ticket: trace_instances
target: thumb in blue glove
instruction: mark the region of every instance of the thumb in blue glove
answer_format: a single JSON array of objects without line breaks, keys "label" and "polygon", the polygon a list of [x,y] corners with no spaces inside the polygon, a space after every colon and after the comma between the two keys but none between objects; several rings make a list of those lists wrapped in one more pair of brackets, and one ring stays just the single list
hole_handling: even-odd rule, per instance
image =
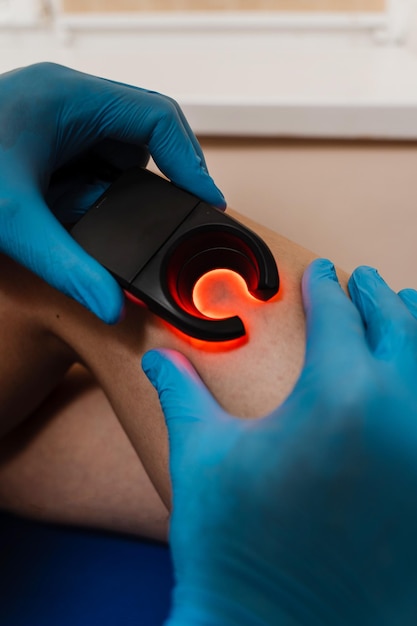
[{"label": "thumb in blue glove", "polygon": [[325,626],[416,625],[417,545],[414,534],[417,523],[417,385],[417,294],[410,289],[396,296],[372,268],[358,268],[348,283],[353,303],[343,293],[330,262],[317,259],[303,277],[303,296],[307,320],[307,342],[305,362],[300,378],[289,398],[267,417],[257,420],[239,420],[226,413],[216,402],[185,358],[173,352],[155,351],[143,356],[143,368],[158,391],[168,427],[173,498],[170,540],[176,575],[173,609],[169,624],[249,624]]},{"label": "thumb in blue glove", "polygon": [[[175,183],[217,206],[225,208],[224,198],[208,174],[202,151],[179,106],[175,101],[160,94],[94,77],[58,65],[43,63],[0,75],[1,106],[0,111],[0,250],[27,267],[62,292],[76,299],[107,323],[119,320],[123,304],[122,291],[110,274],[79,247],[58,220],[73,223],[104,190],[109,172],[146,163],[150,153],[161,170]],[[103,164],[107,174],[102,178]]]}]

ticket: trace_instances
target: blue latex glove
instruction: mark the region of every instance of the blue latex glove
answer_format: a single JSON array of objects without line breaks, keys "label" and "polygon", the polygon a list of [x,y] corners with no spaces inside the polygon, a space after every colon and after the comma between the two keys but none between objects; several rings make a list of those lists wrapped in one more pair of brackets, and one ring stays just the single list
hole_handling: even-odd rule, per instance
[{"label": "blue latex glove", "polygon": [[27,267],[55,287],[80,302],[106,322],[116,322],[121,315],[123,303],[122,291],[110,274],[80,248],[58,221],[75,222],[104,190],[114,172],[135,165],[145,165],[150,153],[159,167],[172,181],[218,207],[225,208],[224,198],[208,174],[202,151],[179,106],[171,99],[160,94],[86,75],[58,65],[43,63],[0,75],[0,250]]},{"label": "blue latex glove", "polygon": [[307,319],[307,345],[304,369],[293,391],[283,405],[261,420],[240,420],[226,413],[215,401],[184,357],[174,352],[148,352],[143,359],[143,368],[157,389],[169,430],[173,502],[170,539],[177,579],[170,625],[373,626],[415,626],[417,622],[417,323],[417,292],[408,289],[397,296],[372,268],[358,268],[348,283],[353,304],[340,288],[331,263],[318,259],[306,270],[302,286]]}]

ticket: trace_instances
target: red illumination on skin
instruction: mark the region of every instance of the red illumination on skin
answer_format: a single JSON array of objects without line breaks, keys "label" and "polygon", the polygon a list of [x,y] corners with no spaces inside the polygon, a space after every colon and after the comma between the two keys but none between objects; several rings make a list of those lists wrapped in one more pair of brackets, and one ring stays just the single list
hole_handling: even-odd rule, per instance
[{"label": "red illumination on skin", "polygon": [[[246,331],[245,335],[237,339],[215,342],[197,339],[189,336],[167,322],[161,319],[160,320],[167,328],[183,342],[198,350],[213,353],[227,352],[241,347],[247,343],[249,338],[250,325],[248,321],[253,313],[259,308],[270,302],[275,302],[282,297],[282,291],[266,302],[257,299],[250,294],[244,280],[239,274],[227,269],[217,269],[204,274],[195,284],[193,292],[193,301],[198,310],[204,315],[213,319],[221,319],[238,315],[244,323]],[[140,299],[125,291],[126,297],[137,305],[146,306]]]},{"label": "red illumination on skin", "polygon": [[193,300],[195,305],[202,314],[215,319],[219,319],[237,315],[241,318],[245,325],[246,335],[238,339],[224,342],[210,342],[192,339],[190,343],[198,349],[211,352],[222,352],[238,348],[246,344],[249,339],[251,315],[256,314],[259,308],[264,306],[268,303],[276,301],[282,297],[282,290],[266,302],[257,299],[249,293],[245,280],[237,273],[227,269],[217,269],[204,274],[195,284],[193,292]]},{"label": "red illumination on skin", "polygon": [[[237,349],[248,343],[248,334],[236,339],[224,341],[208,341],[195,338],[187,335],[173,326],[164,321],[163,320],[164,325],[169,329],[171,333],[181,340],[181,342],[186,343],[193,348],[199,351],[202,351],[210,353],[222,353]],[[179,345],[178,349],[181,349]]]},{"label": "red illumination on skin", "polygon": [[248,292],[246,284],[243,278],[235,272],[225,269],[217,269],[209,272],[202,276],[197,282],[194,287],[193,294],[193,301],[200,312],[207,316],[215,319],[219,319],[232,316],[239,314],[239,309],[244,309],[254,304],[259,304],[259,301]]}]

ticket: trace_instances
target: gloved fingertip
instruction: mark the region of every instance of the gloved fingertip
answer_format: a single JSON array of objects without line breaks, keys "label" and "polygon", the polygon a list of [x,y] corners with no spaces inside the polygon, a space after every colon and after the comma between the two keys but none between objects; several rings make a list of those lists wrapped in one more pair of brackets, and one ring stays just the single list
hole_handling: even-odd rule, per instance
[{"label": "gloved fingertip", "polygon": [[410,288],[405,288],[398,292],[399,297],[407,308],[414,318],[417,318],[417,290]]},{"label": "gloved fingertip", "polygon": [[336,271],[333,262],[326,258],[319,258],[314,261],[315,269],[319,277],[328,277],[334,280],[337,280]]},{"label": "gloved fingertip", "polygon": [[357,303],[361,296],[362,292],[366,292],[372,285],[376,285],[377,283],[386,284],[375,267],[363,265],[356,268],[352,273],[348,281],[348,290],[353,301]]},{"label": "gloved fingertip", "polygon": [[111,325],[115,325],[124,319],[125,313],[125,307],[122,292],[118,296],[111,299],[106,299],[102,301],[94,301],[89,308],[94,314],[106,324]]},{"label": "gloved fingertip", "polygon": [[189,397],[196,389],[200,393],[204,393],[204,386],[200,378],[192,365],[185,355],[175,350],[169,349],[158,349],[146,352],[142,359],[142,367],[144,372],[150,381],[160,394],[165,390],[169,388],[173,391],[179,392],[180,388],[184,391],[187,387]]},{"label": "gloved fingertip", "polygon": [[385,282],[382,278],[377,269],[371,266],[363,265],[359,266],[352,272],[351,279],[354,283],[358,284],[364,281],[369,280],[375,280]]},{"label": "gloved fingertip", "polygon": [[394,294],[385,281],[374,267],[364,265],[359,267],[354,270],[348,282],[348,290],[352,301],[358,310],[368,330],[367,336],[370,345],[376,347],[381,343],[381,330],[384,326],[383,320],[390,315],[387,311],[392,311],[392,297]]},{"label": "gloved fingertip", "polygon": [[75,284],[76,288],[72,290],[69,294],[89,310],[104,323],[110,325],[116,324],[124,319],[125,311],[125,303],[123,291],[112,276],[100,268],[99,273],[101,275],[95,277],[95,280],[87,280],[87,285],[84,276],[80,276],[79,280]]},{"label": "gloved fingertip", "polygon": [[409,288],[405,288],[398,292],[398,294],[403,300],[407,300],[411,303],[417,304],[417,292],[415,289]]},{"label": "gloved fingertip", "polygon": [[227,203],[225,198],[223,194],[217,186],[214,187],[216,188],[218,195],[219,199],[218,200],[215,205],[215,206],[221,210],[225,210],[227,207]]},{"label": "gloved fingertip", "polygon": [[201,172],[203,176],[208,182],[209,188],[205,194],[206,198],[212,205],[221,210],[225,210],[227,206],[227,203],[223,194],[214,182],[213,178],[211,177],[206,169],[201,168]]},{"label": "gloved fingertip", "polygon": [[318,258],[313,261],[307,268],[304,275],[304,280],[311,281],[315,281],[319,280],[328,279],[338,282],[336,271],[333,262],[328,259],[324,258]]},{"label": "gloved fingertip", "polygon": [[123,302],[122,306],[120,310],[119,317],[117,318],[116,323],[120,323],[120,322],[124,321],[124,320],[126,316],[126,305],[124,301]]},{"label": "gloved fingertip", "polygon": [[158,375],[160,370],[162,357],[160,353],[156,350],[150,350],[143,355],[141,363],[143,371],[148,378],[152,385],[157,388]]}]

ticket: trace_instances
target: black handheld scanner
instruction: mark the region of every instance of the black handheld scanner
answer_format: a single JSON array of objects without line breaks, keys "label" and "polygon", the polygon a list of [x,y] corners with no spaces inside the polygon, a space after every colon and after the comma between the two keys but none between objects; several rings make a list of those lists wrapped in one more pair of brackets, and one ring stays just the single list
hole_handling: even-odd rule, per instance
[{"label": "black handheld scanner", "polygon": [[107,190],[71,230],[71,234],[79,244],[114,276],[122,288],[147,305],[149,309],[188,335],[208,341],[223,341],[238,338],[245,334],[244,325],[238,316],[221,319],[211,319],[198,310],[193,301],[193,289],[199,278],[211,270],[222,268],[233,270],[243,277],[251,294],[257,299],[267,301],[279,290],[279,274],[273,255],[263,240],[252,231],[224,213],[148,170],[133,168],[125,172]]}]

